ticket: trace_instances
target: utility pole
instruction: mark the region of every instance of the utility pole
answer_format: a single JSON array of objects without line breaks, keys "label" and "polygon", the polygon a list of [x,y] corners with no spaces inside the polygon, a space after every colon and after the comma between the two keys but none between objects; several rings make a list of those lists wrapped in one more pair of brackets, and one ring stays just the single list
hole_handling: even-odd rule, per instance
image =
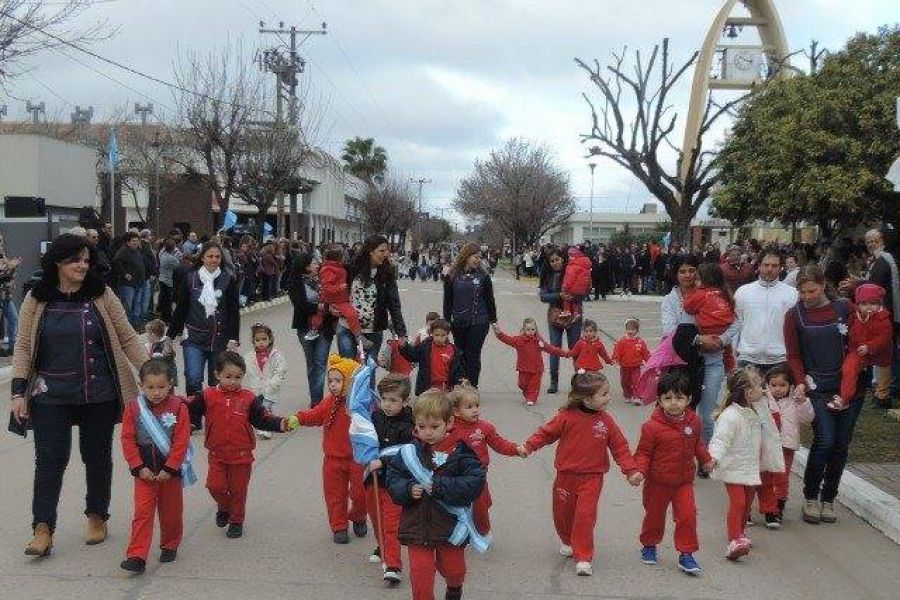
[{"label": "utility pole", "polygon": [[76,106],[74,112],[70,114],[72,124],[78,126],[84,127],[90,124],[94,113],[94,110],[92,106],[87,107],[86,109],[82,109],[80,106]]},{"label": "utility pole", "polygon": [[593,216],[594,194],[594,184],[595,180],[594,175],[597,164],[591,161],[588,165],[590,169],[591,177],[590,197],[589,216],[589,228],[590,234],[588,235],[593,235],[593,227],[594,223]]},{"label": "utility pole", "polygon": [[154,114],[154,107],[152,103],[147,103],[149,104],[143,106],[139,103],[135,103],[134,113],[141,117],[141,122],[142,128],[146,126],[148,119],[148,115]]},{"label": "utility pole", "polygon": [[418,204],[417,226],[419,247],[421,248],[422,244],[423,198],[423,188],[425,184],[430,184],[431,180],[422,178],[418,179],[411,179],[411,181],[418,184]]},{"label": "utility pole", "polygon": [[[261,61],[261,66],[276,75],[276,128],[284,127],[283,91],[285,89],[289,100],[287,120],[289,126],[295,129],[298,125],[299,105],[297,94],[299,75],[304,72],[306,62],[299,56],[298,47],[313,35],[327,35],[327,25],[324,21],[319,30],[303,30],[293,26],[287,29],[282,21],[277,28],[266,28],[265,22],[259,21],[259,34],[275,34],[284,42],[283,35],[290,35],[286,56],[282,48],[278,47],[264,51]],[[298,239],[299,221],[296,190],[291,189],[289,213],[291,236],[294,240]],[[280,190],[277,201],[277,229],[279,237],[285,237],[284,206],[284,193]],[[298,36],[303,37],[298,42]]]},{"label": "utility pole", "polygon": [[26,101],[26,111],[32,113],[32,122],[36,125],[40,123],[40,115],[45,113],[45,104],[43,101],[38,104],[32,104],[31,101]]},{"label": "utility pole", "polygon": [[[154,107],[152,103],[142,105],[137,102],[134,105],[134,114],[139,115],[141,120],[141,140],[142,150],[146,150],[146,127],[149,115],[154,114]],[[154,169],[156,172],[156,182],[157,186],[155,190],[156,234],[159,235],[159,199],[158,176],[158,170],[154,160]],[[150,214],[154,207],[151,201],[151,189],[149,167],[148,163],[147,183],[148,189],[148,202],[146,216],[147,225],[150,219]],[[158,134],[157,132],[156,143],[149,144],[158,152]]]}]

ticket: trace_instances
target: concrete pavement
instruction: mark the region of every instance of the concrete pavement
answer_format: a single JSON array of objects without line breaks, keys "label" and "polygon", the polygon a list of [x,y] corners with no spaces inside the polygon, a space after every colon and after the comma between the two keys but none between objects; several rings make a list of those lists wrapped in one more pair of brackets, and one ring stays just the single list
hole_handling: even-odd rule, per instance
[{"label": "concrete pavement", "polygon": [[[29,534],[33,454],[32,441],[0,435],[0,459],[4,464],[4,482],[0,490],[0,598],[44,598],[89,597],[127,599],[184,598],[331,598],[380,599],[409,597],[408,581],[393,591],[382,587],[379,566],[366,562],[374,543],[371,537],[338,547],[331,542],[321,495],[321,431],[308,429],[259,443],[243,540],[228,540],[213,523],[214,505],[201,483],[185,492],[185,537],[176,563],[160,566],[153,554],[145,575],[133,578],[118,568],[127,540],[131,510],[131,481],[117,446],[109,541],[93,548],[82,545],[84,477],[76,447],[65,482],[53,557],[36,561],[21,555]],[[607,476],[599,513],[593,577],[576,578],[573,564],[558,555],[550,508],[554,448],[547,448],[525,460],[495,456],[489,477],[493,496],[494,547],[483,557],[468,551],[469,572],[465,598],[695,598],[887,599],[900,597],[899,547],[849,512],[839,508],[839,524],[808,526],[798,520],[799,490],[795,480],[785,528],[778,532],[752,527],[753,555],[735,565],[723,559],[725,494],[720,482],[696,482],[703,577],[690,578],[677,571],[670,530],[660,549],[661,565],[647,568],[637,560],[638,536],[642,514],[640,490],[629,487],[616,469]],[[543,395],[537,406],[525,408],[515,385],[514,352],[490,338],[483,354],[483,415],[510,439],[521,440],[556,412],[564,397]],[[290,326],[291,305],[281,305],[253,315],[273,326],[279,348],[286,353],[292,367],[279,411],[290,412],[308,403],[302,354]],[[525,316],[537,317],[546,334],[536,290],[501,275],[495,283],[500,319],[506,331],[516,331]],[[648,303],[588,303],[586,312],[614,337],[620,335],[625,317],[639,316],[644,336],[654,341],[659,332],[657,305]],[[427,311],[441,308],[441,284],[401,281],[404,313],[411,330],[420,326]],[[651,409],[626,406],[620,400],[617,371],[608,369],[616,399],[610,407],[634,447],[640,426]],[[564,361],[563,382],[572,374],[571,361]],[[202,482],[206,470],[203,458],[197,463]]]}]

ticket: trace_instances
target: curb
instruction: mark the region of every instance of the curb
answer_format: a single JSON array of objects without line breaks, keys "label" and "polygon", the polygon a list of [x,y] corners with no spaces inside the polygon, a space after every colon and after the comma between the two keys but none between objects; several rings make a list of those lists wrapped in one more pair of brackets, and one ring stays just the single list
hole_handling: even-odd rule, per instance
[{"label": "curb", "polygon": [[[249,307],[243,308],[240,311],[241,316],[256,312],[283,304],[289,301],[289,296],[285,295],[274,300],[258,302]],[[8,379],[12,377],[13,369],[12,365],[0,368],[0,381]]]},{"label": "curb", "polygon": [[[896,543],[900,544],[900,500],[889,494],[850,471],[846,469],[842,476],[837,498],[838,502]],[[796,451],[792,471],[802,478],[806,465],[809,452],[807,448],[801,448]]]}]

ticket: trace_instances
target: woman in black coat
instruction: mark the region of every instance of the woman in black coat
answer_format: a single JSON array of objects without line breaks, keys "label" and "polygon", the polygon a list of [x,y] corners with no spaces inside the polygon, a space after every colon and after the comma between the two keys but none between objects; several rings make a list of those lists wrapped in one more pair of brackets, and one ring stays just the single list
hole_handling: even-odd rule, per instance
[{"label": "woman in black coat", "polygon": [[478,385],[481,368],[481,352],[491,324],[496,323],[497,315],[492,282],[490,276],[482,270],[480,248],[477,244],[469,242],[463,246],[444,283],[443,318],[451,323],[454,343],[464,354],[465,377],[474,387]]},{"label": "woman in black coat", "polygon": [[336,321],[335,316],[327,315],[319,332],[319,336],[314,339],[305,339],[309,329],[309,320],[319,309],[319,295],[320,287],[318,277],[319,263],[311,252],[298,253],[293,260],[288,289],[293,308],[292,328],[296,330],[305,358],[310,397],[310,406],[314,408],[322,399],[323,395],[328,356],[335,333]]}]

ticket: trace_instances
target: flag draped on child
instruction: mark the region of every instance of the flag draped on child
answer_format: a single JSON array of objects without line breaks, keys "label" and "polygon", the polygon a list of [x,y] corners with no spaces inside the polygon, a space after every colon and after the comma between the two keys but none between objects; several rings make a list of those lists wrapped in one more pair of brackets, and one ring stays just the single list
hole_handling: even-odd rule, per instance
[{"label": "flag draped on child", "polygon": [[375,403],[375,392],[373,386],[373,381],[377,367],[374,359],[370,358],[354,372],[348,397],[348,405],[351,421],[349,431],[351,445],[354,459],[357,463],[367,466],[371,462],[379,458],[379,443],[378,436],[371,418],[371,413]]}]

